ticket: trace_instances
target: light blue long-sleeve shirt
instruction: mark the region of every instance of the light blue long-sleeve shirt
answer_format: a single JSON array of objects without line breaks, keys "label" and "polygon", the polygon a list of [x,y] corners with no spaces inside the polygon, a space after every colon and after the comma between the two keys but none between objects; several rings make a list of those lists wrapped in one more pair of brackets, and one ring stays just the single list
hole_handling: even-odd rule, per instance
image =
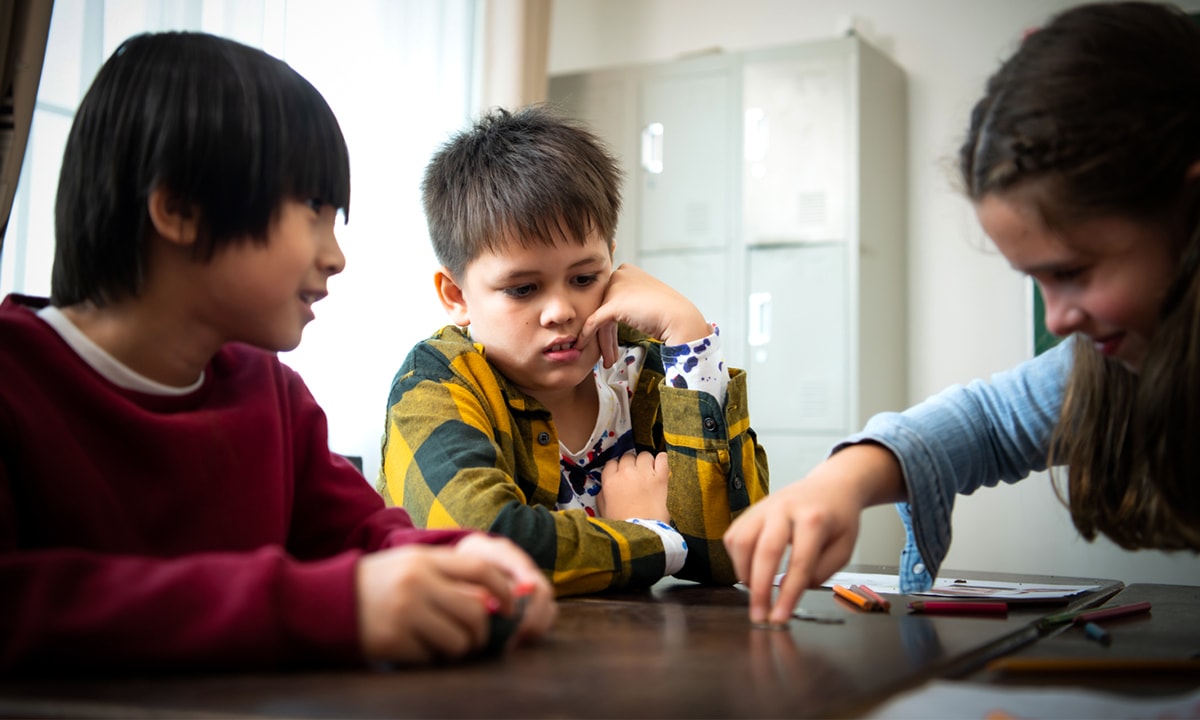
[{"label": "light blue long-sleeve shirt", "polygon": [[952,386],[905,411],[882,413],[871,418],[862,431],[839,444],[833,452],[855,442],[874,441],[889,449],[899,459],[908,492],[908,502],[896,504],[906,529],[906,543],[900,557],[899,572],[901,590],[908,593],[930,588],[950,547],[951,516],[956,494],[970,494],[981,486],[994,486],[1001,481],[1013,483],[1046,468],[1050,438],[1058,420],[1072,360],[1073,341],[1064,341],[1046,352],[990,379]]}]

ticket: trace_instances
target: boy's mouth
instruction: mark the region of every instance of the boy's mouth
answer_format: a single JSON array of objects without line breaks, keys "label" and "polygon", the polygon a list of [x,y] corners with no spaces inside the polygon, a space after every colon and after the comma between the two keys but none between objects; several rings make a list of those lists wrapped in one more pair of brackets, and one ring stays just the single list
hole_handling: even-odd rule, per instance
[{"label": "boy's mouth", "polygon": [[552,353],[565,351],[573,349],[576,343],[575,339],[570,339],[566,340],[557,340],[546,348],[543,352],[547,353]]}]

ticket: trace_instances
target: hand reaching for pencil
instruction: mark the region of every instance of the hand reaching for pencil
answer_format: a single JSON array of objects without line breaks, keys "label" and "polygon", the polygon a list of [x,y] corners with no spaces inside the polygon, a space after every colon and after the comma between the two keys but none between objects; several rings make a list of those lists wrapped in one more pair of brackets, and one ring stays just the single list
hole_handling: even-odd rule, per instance
[{"label": "hand reaching for pencil", "polygon": [[[879,445],[864,443],[844,448],[816,467],[803,479],[776,492],[748,508],[726,531],[724,541],[738,577],[750,590],[750,621],[756,623],[786,624],[805,589],[818,586],[848,562],[857,538],[861,511],[869,506],[904,499],[904,488],[898,463],[892,453]],[[791,550],[786,570],[773,606],[771,600],[775,577],[789,545]]]}]

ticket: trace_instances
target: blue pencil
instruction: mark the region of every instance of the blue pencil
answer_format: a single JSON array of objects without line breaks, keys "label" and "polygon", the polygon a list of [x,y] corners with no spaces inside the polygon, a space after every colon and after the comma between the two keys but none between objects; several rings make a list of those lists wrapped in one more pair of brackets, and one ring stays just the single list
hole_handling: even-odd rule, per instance
[{"label": "blue pencil", "polygon": [[1093,622],[1088,622],[1084,624],[1083,628],[1088,637],[1106,646],[1111,643],[1111,636],[1103,627]]}]

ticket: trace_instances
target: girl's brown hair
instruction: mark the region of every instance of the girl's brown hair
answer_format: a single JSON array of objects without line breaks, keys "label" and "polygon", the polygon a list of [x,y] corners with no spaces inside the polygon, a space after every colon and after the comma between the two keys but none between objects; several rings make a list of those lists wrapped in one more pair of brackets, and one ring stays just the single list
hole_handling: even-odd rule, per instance
[{"label": "girl's brown hair", "polygon": [[1089,541],[1102,532],[1124,548],[1200,549],[1200,353],[1200,239],[1196,182],[1189,180],[1189,170],[1200,158],[1200,25],[1175,7],[1153,3],[1125,2],[1084,5],[1065,11],[1026,38],[1017,52],[989,79],[984,97],[976,105],[958,158],[967,195],[976,203],[988,195],[1030,189],[1038,193],[1038,210],[1049,227],[1061,227],[1091,215],[1120,215],[1146,222],[1175,222],[1181,211],[1187,218],[1186,234],[1179,241],[1180,260],[1140,375],[1101,355],[1089,341],[1076,343],[1075,360],[1048,459],[1052,466],[1066,466],[1068,502],[1075,525]]}]

